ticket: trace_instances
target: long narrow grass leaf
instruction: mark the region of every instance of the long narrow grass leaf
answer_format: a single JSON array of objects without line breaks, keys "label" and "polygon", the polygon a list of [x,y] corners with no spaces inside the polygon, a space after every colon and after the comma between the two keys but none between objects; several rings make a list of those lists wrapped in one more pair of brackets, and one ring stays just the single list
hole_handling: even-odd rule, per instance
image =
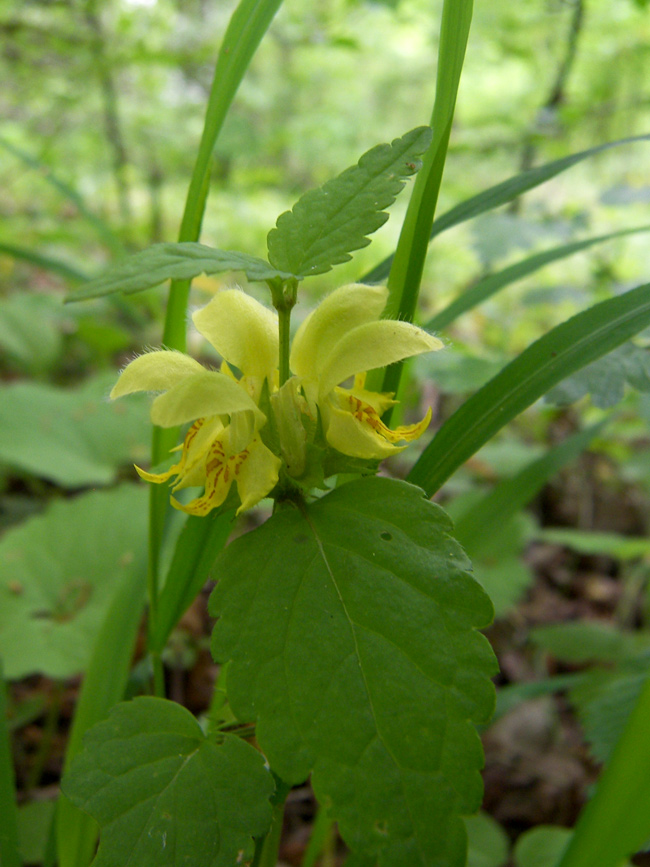
[{"label": "long narrow grass leaf", "polygon": [[424,327],[428,330],[440,330],[445,328],[460,316],[492,297],[502,289],[552,263],[563,259],[601,243],[620,237],[650,231],[650,226],[644,226],[626,229],[558,246],[532,255],[480,280],[429,320]]},{"label": "long narrow grass leaf", "polygon": [[434,137],[414,186],[388,279],[389,297],[384,315],[388,318],[411,320],[415,311],[428,244],[447,154],[456,101],[473,12],[473,0],[445,0],[442,13],[435,100],[431,120]]},{"label": "long narrow grass leaf", "polygon": [[232,528],[233,512],[217,515],[213,513],[205,517],[189,516],[179,536],[163,590],[160,594],[158,612],[154,631],[151,638],[151,649],[158,652],[162,651],[171,631],[206,582],[217,556],[224,547]]},{"label": "long narrow grass leaf", "polygon": [[535,496],[547,481],[565,465],[578,457],[605,425],[607,419],[571,436],[545,453],[542,457],[534,460],[513,476],[500,482],[474,506],[464,513],[460,519],[456,521],[455,534],[458,540],[472,557],[480,554],[484,547],[501,527]]},{"label": "long narrow grass leaf", "polygon": [[547,392],[561,380],[615,348],[650,324],[650,284],[645,284],[619,296],[602,302],[564,322],[535,342],[469,399],[445,422],[412,469],[407,480],[421,486],[431,495],[469,458],[506,424]]},{"label": "long narrow grass leaf", "polygon": [[82,282],[89,279],[89,275],[75,266],[53,257],[45,255],[33,249],[0,242],[0,253],[4,254],[59,275],[66,279],[78,282]]},{"label": "long narrow grass leaf", "polygon": [[74,205],[79,213],[96,231],[112,252],[120,252],[123,248],[122,242],[111,226],[88,206],[80,193],[60,178],[52,170],[46,163],[4,138],[0,136],[0,145],[26,165],[35,170],[38,178],[46,182],[62,196]]},{"label": "long narrow grass leaf", "polygon": [[[102,625],[97,634],[91,660],[86,672],[79,698],[65,756],[64,772],[82,748],[82,739],[87,730],[98,722],[106,718],[111,708],[122,699],[127,682],[135,642],[143,611],[146,569],[144,562],[134,563],[131,574],[126,575],[115,595]],[[57,808],[57,846],[59,867],[87,867],[93,856],[97,835],[97,826],[94,820],[74,806],[65,796],[61,796]]]},{"label": "long narrow grass leaf", "polygon": [[[207,108],[203,131],[186,201],[179,234],[179,242],[198,242],[209,187],[212,158],[216,142],[233,99],[256,50],[283,0],[241,0],[231,18],[219,52]],[[168,504],[167,493],[163,487],[153,486],[150,497],[150,532],[149,595],[150,612],[154,625],[157,606],[158,559]],[[186,351],[186,312],[191,282],[188,278],[171,281],[163,335],[163,343],[171,349]],[[165,429],[154,427],[152,438],[152,466],[160,463],[176,442],[179,433],[176,428]]]},{"label": "long narrow grass leaf", "polygon": [[649,676],[610,760],[598,784],[595,794],[580,816],[570,843],[557,867],[618,867],[623,860],[641,848],[650,835],[650,744],[648,736],[648,722],[650,718],[650,680]]},{"label": "long narrow grass leaf", "polygon": [[[450,228],[511,201],[520,195],[544,183],[582,161],[606,150],[623,145],[650,140],[650,133],[610,142],[567,156],[514,176],[458,204],[435,220],[431,229],[430,240]],[[394,254],[385,259],[361,278],[361,282],[376,283],[385,281],[389,274]]]}]

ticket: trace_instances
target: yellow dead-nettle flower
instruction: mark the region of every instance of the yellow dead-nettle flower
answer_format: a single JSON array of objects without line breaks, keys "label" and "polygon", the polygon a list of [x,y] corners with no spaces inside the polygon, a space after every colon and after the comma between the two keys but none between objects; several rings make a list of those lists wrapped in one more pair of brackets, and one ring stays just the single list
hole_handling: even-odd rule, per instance
[{"label": "yellow dead-nettle flower", "polygon": [[[242,502],[238,511],[252,507],[269,493],[278,482],[281,460],[264,445],[258,433],[267,419],[257,405],[265,381],[275,382],[278,351],[277,319],[271,311],[239,290],[225,290],[218,293],[209,304],[192,315],[194,324],[225,360],[220,371],[210,371],[188,356],[176,351],[153,351],[138,357],[125,368],[111,393],[111,399],[137,391],[165,391],[154,400],[151,412],[152,423],[165,428],[193,422],[184,440],[180,460],[165,473],[151,474],[136,468],[144,480],[159,483],[176,476],[173,490],[194,486],[205,486],[204,494],[185,505],[172,498],[173,505],[189,514],[204,515],[224,502],[234,482]],[[238,381],[233,374],[228,362],[243,372]]]},{"label": "yellow dead-nettle flower", "polygon": [[[364,388],[367,371],[393,363],[415,355],[443,348],[442,342],[418,327],[406,322],[379,319],[386,303],[388,293],[385,288],[358,284],[342,287],[330,294],[303,322],[294,338],[289,365],[299,379],[308,404],[319,408],[327,441],[334,449],[355,458],[382,459],[406,447],[408,442],[420,436],[427,428],[431,415],[431,410],[418,424],[390,429],[381,420],[381,415],[394,404],[393,395],[368,391]],[[354,385],[345,389],[339,385],[354,375]]]},{"label": "yellow dead-nettle flower", "polygon": [[[180,351],[153,351],[136,358],[123,371],[110,396],[114,398],[137,391],[162,391],[152,405],[152,423],[166,428],[193,422],[181,447],[181,459],[165,473],[155,474],[137,469],[143,479],[159,483],[175,477],[173,490],[204,485],[204,494],[185,505],[172,498],[173,505],[191,514],[204,515],[223,503],[235,482],[241,502],[238,512],[251,507],[274,490],[283,461],[266,446],[260,434],[268,419],[258,406],[266,380],[286,474],[298,479],[305,468],[308,433],[302,421],[311,416],[310,436],[315,436],[319,417],[327,446],[351,457],[377,460],[399,451],[426,430],[431,411],[418,424],[389,429],[380,417],[395,402],[392,395],[365,390],[366,372],[420,353],[441,349],[442,342],[410,323],[379,319],[387,298],[386,288],[350,284],[333,292],[305,319],[294,339],[289,363],[294,376],[278,390],[278,338],[277,315],[239,290],[223,290],[192,317],[196,327],[224,359],[220,371],[210,371]],[[351,389],[340,385],[351,377],[355,379]],[[242,373],[238,380],[232,366]]]}]

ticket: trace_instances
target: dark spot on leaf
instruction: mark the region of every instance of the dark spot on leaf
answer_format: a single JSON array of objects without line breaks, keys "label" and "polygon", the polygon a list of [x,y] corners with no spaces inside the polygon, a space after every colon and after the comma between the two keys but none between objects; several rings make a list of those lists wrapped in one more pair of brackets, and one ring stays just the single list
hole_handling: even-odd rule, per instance
[{"label": "dark spot on leaf", "polygon": [[380,538],[385,541],[391,541],[392,539],[392,534],[386,531],[384,531],[380,533]]},{"label": "dark spot on leaf", "polygon": [[385,820],[378,820],[374,823],[376,831],[380,834],[385,835],[389,832],[388,831],[387,824]]},{"label": "dark spot on leaf", "polygon": [[309,538],[307,534],[303,533],[296,534],[293,538],[294,543],[299,544],[303,544],[309,540]]}]

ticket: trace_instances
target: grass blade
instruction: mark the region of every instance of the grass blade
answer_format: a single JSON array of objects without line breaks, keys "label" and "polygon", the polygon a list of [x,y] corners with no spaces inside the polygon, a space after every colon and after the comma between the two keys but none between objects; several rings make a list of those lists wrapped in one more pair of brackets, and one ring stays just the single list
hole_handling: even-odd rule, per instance
[{"label": "grass blade", "polygon": [[100,217],[90,209],[78,191],[62,180],[55,174],[47,164],[0,136],[0,147],[3,147],[26,165],[35,170],[41,180],[45,181],[61,195],[73,204],[79,213],[96,231],[108,247],[115,253],[123,252],[123,243],[107,222]]},{"label": "grass blade", "polygon": [[22,867],[22,860],[19,853],[16,798],[10,736],[7,717],[6,690],[3,673],[2,662],[0,658],[0,863],[5,867]]},{"label": "grass blade", "polygon": [[603,429],[608,419],[575,434],[551,449],[539,459],[533,461],[512,477],[502,481],[456,521],[455,536],[472,557],[479,554],[483,548],[482,542],[488,544],[500,527],[520,509],[530,502],[548,480],[566,464],[577,458],[588,446],[591,440]]},{"label": "grass blade", "polygon": [[557,867],[618,867],[625,857],[634,853],[643,846],[650,834],[650,746],[648,735],[648,722],[650,718],[650,678],[648,678],[609,763],[598,784],[595,795],[582,811],[570,843]]},{"label": "grass blade", "polygon": [[408,480],[422,487],[431,495],[470,457],[507,423],[551,389],[555,384],[618,346],[650,324],[650,284],[645,284],[618,296],[600,303],[564,322],[535,342],[462,405],[443,425],[411,470]]},{"label": "grass blade", "polygon": [[[428,249],[429,239],[447,154],[457,95],[473,11],[473,0],[445,0],[442,13],[435,101],[431,121],[434,137],[415,182],[395,254],[384,276],[388,276],[389,296],[384,317],[412,321],[416,308],[424,265]],[[401,362],[370,375],[369,387],[397,393],[403,367]],[[385,415],[388,422],[391,411]],[[361,282],[374,282],[364,278]]]},{"label": "grass blade", "polygon": [[[203,131],[187,197],[179,234],[179,242],[196,242],[199,238],[209,184],[212,156],[219,133],[236,92],[259,44],[283,0],[241,0],[231,18],[220,49],[209,99]],[[158,562],[166,513],[168,509],[168,494],[164,487],[152,486],[150,498],[150,535],[149,594],[150,616],[154,632],[158,598]],[[171,349],[186,351],[186,314],[191,280],[185,279],[172,281],[169,292],[163,336],[163,344]],[[165,429],[154,427],[152,438],[152,466],[160,464],[179,437],[177,429]],[[160,692],[160,666],[156,664],[158,687]]]},{"label": "grass blade", "polygon": [[[432,226],[429,240],[452,227],[509,202],[526,192],[542,184],[585,159],[612,148],[627,144],[650,140],[650,133],[606,143],[551,162],[512,177],[457,205],[435,220]],[[359,280],[365,283],[376,283],[385,281],[388,277],[395,253],[385,259]]]},{"label": "grass blade", "polygon": [[503,288],[539,270],[548,264],[568,257],[596,245],[615,238],[647,231],[650,231],[650,226],[641,226],[594,237],[555,247],[530,256],[496,273],[491,274],[480,280],[428,321],[424,327],[428,330],[440,330],[446,327],[460,316],[494,295]]},{"label": "grass blade", "polygon": [[445,0],[442,14],[435,101],[430,124],[434,132],[433,140],[423,161],[423,166],[415,182],[388,279],[389,296],[385,313],[386,318],[397,318],[411,321],[415,311],[429,238],[445,164],[457,96],[473,12],[473,0]]},{"label": "grass blade", "polygon": [[0,243],[0,252],[16,259],[24,261],[43,269],[59,275],[66,279],[78,282],[82,282],[89,279],[88,275],[74,266],[53,257],[46,256],[32,249],[22,247],[10,244]]},{"label": "grass blade", "polygon": [[[143,563],[137,563],[118,588],[101,628],[97,635],[93,654],[83,682],[66,752],[64,774],[75,756],[81,751],[83,735],[92,726],[105,718],[112,707],[122,699],[127,682],[135,642],[143,611],[146,571]],[[86,867],[93,857],[97,835],[97,825],[93,819],[72,805],[68,799],[61,795],[57,807],[57,843],[59,867]]]},{"label": "grass blade", "polygon": [[225,545],[230,534],[234,515],[232,511],[216,516],[214,512],[205,517],[188,516],[179,536],[164,587],[160,595],[158,613],[153,634],[151,638],[151,647],[156,652],[161,652],[173,628],[197,595],[207,579],[217,556]]}]

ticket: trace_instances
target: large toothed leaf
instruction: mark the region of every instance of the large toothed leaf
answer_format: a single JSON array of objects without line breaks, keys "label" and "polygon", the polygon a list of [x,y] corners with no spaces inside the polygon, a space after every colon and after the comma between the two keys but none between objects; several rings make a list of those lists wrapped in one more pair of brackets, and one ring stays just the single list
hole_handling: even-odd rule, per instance
[{"label": "large toothed leaf", "polygon": [[86,734],[84,751],[75,759],[63,782],[64,793],[74,804],[95,818],[100,827],[100,847],[92,867],[112,867],[129,864],[145,867],[225,867],[247,863],[254,851],[252,837],[266,833],[272,817],[269,799],[273,792],[273,782],[262,757],[255,749],[235,736],[227,736],[218,744],[207,739],[191,713],[176,703],[150,697],[143,697],[116,706],[107,720],[97,725]]},{"label": "large toothed leaf", "polygon": [[280,278],[288,278],[292,275],[277,270],[262,259],[234,251],[224,251],[193,242],[157,244],[120,261],[100,276],[90,281],[76,291],[67,296],[66,301],[76,301],[105,296],[119,291],[130,294],[156,286],[166,280],[189,280],[201,274],[212,274],[230,271],[243,271],[249,281],[265,281]]},{"label": "large toothed leaf", "polygon": [[350,260],[350,252],[370,244],[368,237],[389,219],[384,210],[392,205],[408,178],[421,168],[420,156],[425,152],[431,142],[432,134],[428,127],[419,127],[388,144],[378,145],[362,156],[357,164],[319,188],[311,190],[301,197],[291,210],[282,214],[268,236],[269,262],[278,269],[302,276],[314,275],[328,271],[335,265]]},{"label": "large toothed leaf", "polygon": [[211,599],[211,612],[218,617],[212,648],[218,662],[232,660],[228,673],[228,697],[241,721],[257,721],[257,738],[273,769],[288,782],[303,781],[311,770],[313,787],[353,850],[379,859],[380,867],[453,867],[464,862],[465,834],[460,815],[475,812],[481,800],[482,750],[472,723],[486,720],[492,711],[494,659],[486,639],[475,629],[488,624],[493,612],[488,598],[467,571],[469,561],[451,535],[451,523],[441,508],[427,501],[420,489],[402,482],[374,477],[344,485],[312,505],[278,511],[266,524],[232,543],[217,561],[214,574],[219,581]]}]

